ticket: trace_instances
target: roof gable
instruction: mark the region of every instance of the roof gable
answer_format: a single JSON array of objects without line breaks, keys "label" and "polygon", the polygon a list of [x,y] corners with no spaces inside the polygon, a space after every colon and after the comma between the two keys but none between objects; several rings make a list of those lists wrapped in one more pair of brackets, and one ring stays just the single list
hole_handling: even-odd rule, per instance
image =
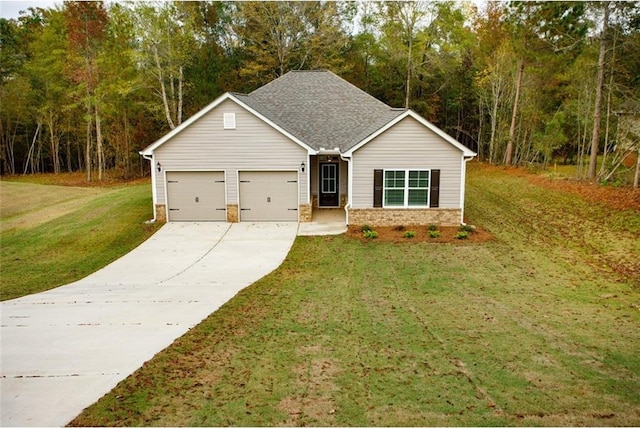
[{"label": "roof gable", "polygon": [[357,150],[407,117],[411,117],[443,139],[446,142],[452,145],[461,151],[463,156],[468,157],[473,157],[477,154],[437,127],[416,113],[410,110],[406,110],[400,115],[391,120],[371,134],[367,136],[354,146],[345,152],[345,156],[351,156]]},{"label": "roof gable", "polygon": [[275,129],[298,144],[311,153],[315,152],[310,146],[277,124],[274,123],[262,114],[256,111],[244,102],[243,98],[247,96],[243,94],[225,93],[214,101],[202,109],[180,125],[138,153],[144,156],[148,156],[152,155],[154,150],[177,135],[192,124],[206,115],[213,110],[224,101],[231,100]]}]

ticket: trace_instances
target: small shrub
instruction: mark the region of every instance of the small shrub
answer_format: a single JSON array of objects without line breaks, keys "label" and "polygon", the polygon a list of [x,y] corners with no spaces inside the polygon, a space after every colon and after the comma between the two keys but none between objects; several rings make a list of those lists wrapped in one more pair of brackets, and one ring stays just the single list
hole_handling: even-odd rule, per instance
[{"label": "small shrub", "polygon": [[397,226],[392,229],[395,231],[404,231],[405,229],[405,227],[401,225]]},{"label": "small shrub", "polygon": [[372,230],[371,226],[367,225],[363,225],[361,228],[361,232],[365,232],[370,231]]},{"label": "small shrub", "polygon": [[441,235],[441,233],[437,230],[429,230],[429,237],[432,238],[439,238]]},{"label": "small shrub", "polygon": [[459,240],[466,239],[468,239],[468,232],[464,231],[460,231],[456,234],[455,238]]},{"label": "small shrub", "polygon": [[434,224],[431,224],[428,226],[428,230],[431,231],[436,231],[438,230],[438,226]]},{"label": "small shrub", "polygon": [[376,231],[372,230],[367,230],[363,232],[364,237],[368,239],[375,239],[378,237],[378,233]]},{"label": "small shrub", "polygon": [[472,225],[468,225],[464,224],[466,225],[461,225],[459,229],[462,232],[472,233],[475,232],[476,228],[476,227]]},{"label": "small shrub", "polygon": [[417,234],[413,231],[406,231],[403,236],[405,237],[403,238],[414,238],[416,235]]}]

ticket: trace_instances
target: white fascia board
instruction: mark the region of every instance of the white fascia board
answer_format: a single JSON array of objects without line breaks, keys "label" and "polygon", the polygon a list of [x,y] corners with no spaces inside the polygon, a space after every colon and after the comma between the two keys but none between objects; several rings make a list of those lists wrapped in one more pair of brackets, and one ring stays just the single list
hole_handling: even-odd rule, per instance
[{"label": "white fascia board", "polygon": [[180,125],[168,133],[158,140],[139,152],[140,155],[147,156],[152,155],[154,150],[171,139],[192,124],[204,116],[220,104],[226,100],[231,100],[275,129],[305,149],[311,154],[316,154],[315,150],[294,136],[277,125],[261,114],[244,103],[232,94],[227,92],[202,109]]},{"label": "white fascia board", "polygon": [[354,152],[392,127],[405,118],[410,116],[452,145],[462,151],[462,155],[466,157],[475,157],[477,154],[469,149],[465,146],[434,125],[411,110],[407,110],[407,111],[390,121],[384,126],[350,149],[345,152],[345,156],[352,156]]}]

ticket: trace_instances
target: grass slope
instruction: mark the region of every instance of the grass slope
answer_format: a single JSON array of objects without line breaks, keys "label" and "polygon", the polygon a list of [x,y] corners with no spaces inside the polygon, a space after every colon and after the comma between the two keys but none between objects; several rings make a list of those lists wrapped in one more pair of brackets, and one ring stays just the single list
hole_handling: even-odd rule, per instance
[{"label": "grass slope", "polygon": [[79,279],[95,271],[130,251],[146,239],[157,229],[157,225],[147,225],[143,222],[152,217],[152,206],[149,185],[103,188],[79,188],[11,182],[3,180],[0,184],[2,202],[0,237],[2,248],[0,256],[0,299],[5,300],[50,289]]},{"label": "grass slope", "polygon": [[242,425],[371,425],[384,426],[433,425],[640,425],[640,309],[638,277],[609,264],[614,255],[635,250],[640,229],[637,212],[613,211],[566,194],[533,186],[522,178],[475,167],[470,170],[467,211],[470,221],[494,232],[497,240],[480,244],[453,244],[363,242],[345,237],[299,237],[282,267],[248,288],[144,366],[74,420],[71,425]]}]

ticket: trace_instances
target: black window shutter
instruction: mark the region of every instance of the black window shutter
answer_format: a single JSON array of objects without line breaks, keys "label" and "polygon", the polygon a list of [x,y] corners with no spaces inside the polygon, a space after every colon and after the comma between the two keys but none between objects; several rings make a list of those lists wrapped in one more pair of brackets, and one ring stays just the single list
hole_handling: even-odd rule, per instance
[{"label": "black window shutter", "polygon": [[439,198],[440,176],[440,170],[436,169],[431,170],[430,196],[430,207],[435,208],[439,207]]},{"label": "black window shutter", "polygon": [[374,172],[374,200],[373,207],[383,207],[383,170],[377,169]]}]

